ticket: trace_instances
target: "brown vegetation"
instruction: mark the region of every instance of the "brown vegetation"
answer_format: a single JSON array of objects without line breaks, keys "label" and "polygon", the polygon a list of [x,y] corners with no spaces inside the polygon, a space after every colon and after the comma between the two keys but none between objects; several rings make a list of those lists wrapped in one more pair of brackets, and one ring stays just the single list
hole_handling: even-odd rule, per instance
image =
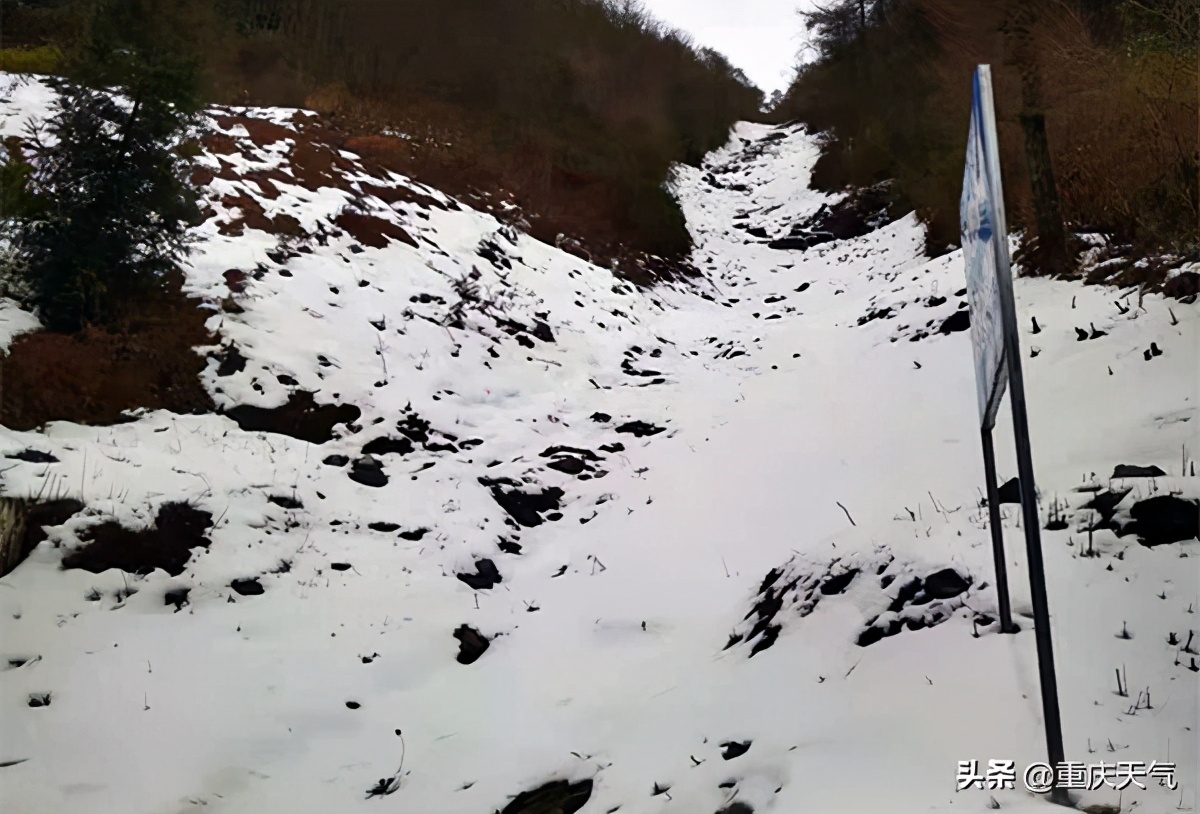
[{"label": "brown vegetation", "polygon": [[[800,117],[835,136],[814,177],[824,189],[870,184],[887,177],[897,178],[896,189],[930,226],[930,250],[958,243],[958,208],[971,94],[971,75],[976,63],[992,64],[1010,227],[1027,229],[1026,238],[1036,238],[1037,228],[1028,146],[1030,115],[1042,114],[1062,216],[1074,232],[1098,232],[1130,253],[1167,252],[1186,257],[1200,250],[1200,196],[1198,192],[1197,25],[1194,0],[1052,0],[844,0],[824,17],[810,17],[820,40],[819,60],[803,68],[773,113],[780,121]],[[1012,33],[1023,26],[1030,34],[1026,40]]]},{"label": "brown vegetation", "polygon": [[212,312],[199,310],[200,301],[184,297],[176,279],[164,291],[145,299],[118,324],[110,328],[89,328],[77,334],[41,332],[20,336],[0,362],[0,424],[15,430],[29,430],[55,420],[97,425],[119,423],[125,420],[123,412],[137,408],[164,409],[183,414],[209,411],[215,408],[199,377],[208,362],[193,347],[215,343],[204,324]]}]

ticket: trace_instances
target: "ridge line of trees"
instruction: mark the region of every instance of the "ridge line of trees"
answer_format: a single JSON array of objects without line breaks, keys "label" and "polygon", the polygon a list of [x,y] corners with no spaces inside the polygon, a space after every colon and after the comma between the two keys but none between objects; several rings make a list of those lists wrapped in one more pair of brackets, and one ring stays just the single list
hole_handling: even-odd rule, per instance
[{"label": "ridge line of trees", "polygon": [[[639,0],[167,0],[154,8],[161,18],[183,19],[200,55],[206,102],[315,107],[334,115],[349,138],[376,135],[388,127],[428,129],[438,150],[386,145],[397,167],[458,194],[474,186],[510,191],[531,215],[535,231],[575,234],[600,258],[630,251],[681,259],[690,251],[690,237],[677,204],[665,188],[673,162],[699,163],[707,153],[725,143],[734,122],[761,114],[762,93],[718,52],[697,47],[690,38],[653,18]],[[56,45],[68,50],[89,35],[81,21],[100,0],[6,0],[0,45]]]},{"label": "ridge line of trees", "polygon": [[928,248],[936,254],[958,243],[958,214],[973,69],[977,63],[992,63],[1007,206],[1013,228],[1024,230],[1023,262],[1029,269],[1053,274],[1074,271],[1080,247],[1069,234],[1088,231],[1106,236],[1111,251],[1126,254],[1165,254],[1180,258],[1200,257],[1200,121],[1197,60],[1200,21],[1195,0],[828,0],[800,17],[811,35],[815,59],[800,64],[789,88],[775,100],[769,117],[777,122],[800,118],[831,137],[814,172],[814,184],[827,191],[894,180],[893,191],[899,205],[915,208],[928,227]]}]

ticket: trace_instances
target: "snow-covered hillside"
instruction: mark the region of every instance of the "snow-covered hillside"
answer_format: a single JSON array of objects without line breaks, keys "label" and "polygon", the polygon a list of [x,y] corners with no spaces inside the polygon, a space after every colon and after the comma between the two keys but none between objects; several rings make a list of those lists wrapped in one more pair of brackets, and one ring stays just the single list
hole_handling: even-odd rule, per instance
[{"label": "snow-covered hillside", "polygon": [[[187,271],[189,290],[210,300],[222,346],[210,349],[206,383],[225,415],[181,416],[156,411],[111,428],[53,424],[36,433],[0,432],[6,460],[2,494],[71,496],[86,505],[0,583],[0,809],[15,814],[242,814],[335,812],[669,814],[1056,810],[1025,790],[955,790],[959,760],[1045,759],[1023,544],[1014,505],[1004,507],[1018,635],[999,634],[993,584],[961,255],[926,259],[921,228],[911,215],[860,238],[784,252],[765,245],[832,200],[806,188],[818,145],[803,129],[740,124],[730,144],[677,181],[703,278],[646,292],[408,179],[375,171],[354,155],[313,148],[301,111],[213,110],[203,165],[210,213]],[[1043,531],[1067,759],[1176,762],[1179,787],[1081,792],[1080,799],[1144,812],[1195,811],[1199,765],[1200,541],[1170,534],[1199,492],[1197,305],[1053,280],[1016,281]],[[111,522],[141,530],[164,518],[144,572],[77,567],[131,560]],[[34,84],[9,88],[0,104],[3,135],[45,107],[46,92]],[[287,402],[316,405],[303,431],[267,432]],[[1015,473],[1006,411],[997,432],[1002,481]],[[1157,477],[1110,477],[1118,465],[1159,466]],[[5,304],[6,330],[33,328],[31,318]],[[541,808],[516,795],[545,787]]]}]

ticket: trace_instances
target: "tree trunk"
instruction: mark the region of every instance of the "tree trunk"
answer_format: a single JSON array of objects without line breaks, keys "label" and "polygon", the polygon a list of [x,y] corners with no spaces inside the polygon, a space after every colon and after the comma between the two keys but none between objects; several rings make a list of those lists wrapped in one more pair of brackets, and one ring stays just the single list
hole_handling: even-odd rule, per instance
[{"label": "tree trunk", "polygon": [[1066,236],[1046,132],[1041,73],[1033,38],[1037,17],[1036,0],[1013,0],[1011,11],[1005,26],[1005,33],[1010,59],[1019,73],[1021,89],[1021,110],[1019,118],[1024,136],[1024,150],[1031,183],[1037,241],[1035,262],[1041,273],[1059,274],[1069,272],[1072,264],[1068,251]]}]

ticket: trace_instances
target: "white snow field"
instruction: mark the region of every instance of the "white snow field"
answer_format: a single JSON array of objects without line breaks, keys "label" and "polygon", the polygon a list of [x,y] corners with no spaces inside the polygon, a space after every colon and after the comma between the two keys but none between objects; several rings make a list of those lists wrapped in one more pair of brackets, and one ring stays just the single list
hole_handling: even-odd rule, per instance
[{"label": "white snow field", "polygon": [[[511,805],[518,793],[569,780],[585,814],[1060,811],[1022,786],[1021,769],[1046,758],[1023,538],[1015,505],[1003,505],[1017,635],[998,633],[969,331],[938,330],[965,305],[962,255],[926,258],[921,225],[910,215],[864,236],[797,251],[773,250],[743,226],[777,236],[833,199],[807,189],[818,140],[800,128],[740,124],[728,146],[677,179],[703,278],[645,291],[399,175],[375,176],[350,153],[320,183],[287,178],[305,114],[290,110],[214,110],[207,124],[237,150],[207,155],[211,212],[187,269],[188,290],[211,301],[223,349],[213,348],[205,380],[219,406],[280,407],[295,391],[359,409],[323,443],[243,428],[228,416],[145,413],[112,428],[53,423],[39,432],[0,431],[0,455],[39,450],[57,462],[3,461],[3,495],[73,497],[86,505],[0,583],[0,810],[7,814],[314,814],[387,811],[432,814],[560,811]],[[1174,536],[1200,492],[1198,309],[1194,303],[1058,281],[1017,279],[1016,286],[1042,524],[1042,535],[1067,759],[1081,762],[1174,761],[1177,784],[1077,792],[1079,802],[1139,812],[1196,811],[1199,768],[1200,541]],[[62,567],[99,523],[146,528],[164,504],[185,502],[212,521],[206,540],[174,574]],[[239,195],[300,221],[305,234],[289,243],[256,228],[221,231]],[[0,101],[4,135],[46,110],[46,89],[9,80]],[[1016,789],[955,789],[958,761],[1014,760]],[[348,211],[385,221],[410,235],[365,246],[333,223]],[[996,435],[1001,482],[1016,474],[1007,406]],[[4,302],[5,341],[37,323]],[[1161,468],[1156,477],[1110,477],[1119,464]],[[270,120],[277,136],[252,138],[246,124]]]}]

